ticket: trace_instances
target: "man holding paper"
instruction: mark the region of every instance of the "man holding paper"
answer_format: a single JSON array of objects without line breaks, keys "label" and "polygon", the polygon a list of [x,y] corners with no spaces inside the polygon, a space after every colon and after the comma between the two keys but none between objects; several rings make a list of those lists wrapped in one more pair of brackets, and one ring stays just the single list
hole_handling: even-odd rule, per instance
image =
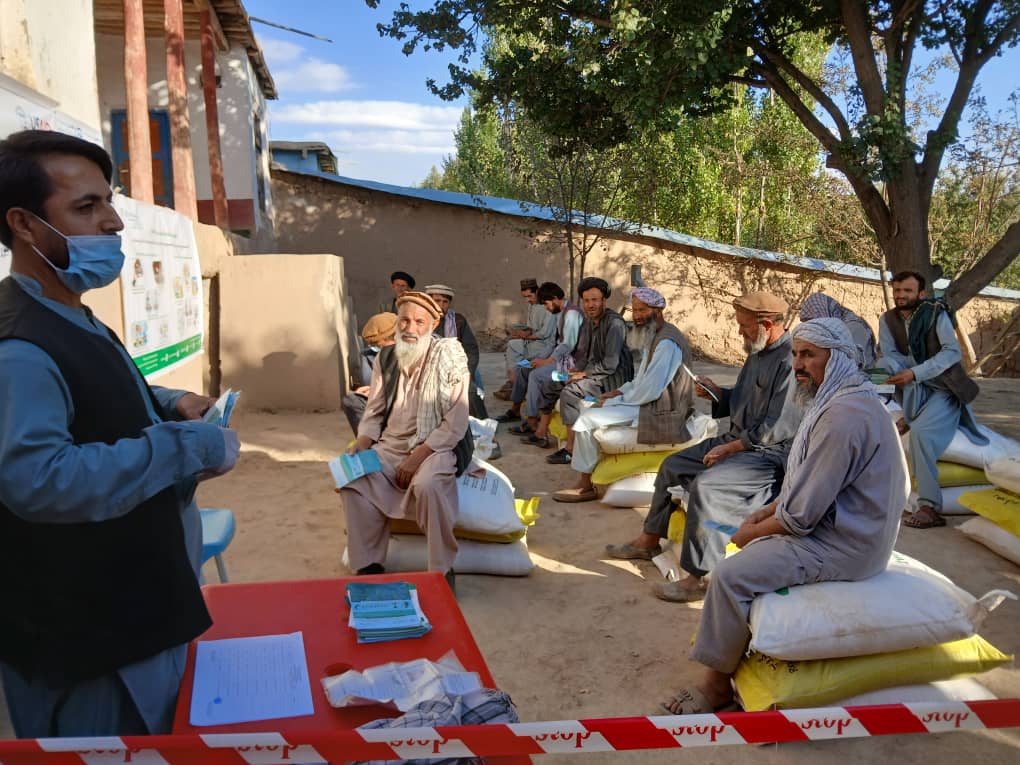
[{"label": "man holding paper", "polygon": [[443,571],[452,585],[452,570],[458,547],[453,532],[459,509],[456,479],[469,465],[473,449],[468,417],[469,375],[466,356],[458,339],[433,337],[443,312],[428,294],[410,291],[397,299],[398,327],[395,346],[384,348],[376,358],[365,412],[349,455],[374,449],[383,469],[358,477],[339,490],[346,515],[350,566],[359,574],[383,573],[389,538],[389,519],[412,517],[427,535],[429,570]]},{"label": "man holding paper", "polygon": [[0,283],[0,592],[0,671],[14,728],[18,737],[102,736],[170,733],[188,643],[211,625],[198,582],[202,543],[201,520],[193,497],[197,481],[232,470],[240,447],[235,432],[200,420],[214,399],[195,394],[149,386],[116,336],[82,301],[84,294],[114,283],[122,271],[121,221],[111,202],[112,162],[102,147],[53,131],[23,131],[0,142],[0,238],[13,252],[11,276]]}]

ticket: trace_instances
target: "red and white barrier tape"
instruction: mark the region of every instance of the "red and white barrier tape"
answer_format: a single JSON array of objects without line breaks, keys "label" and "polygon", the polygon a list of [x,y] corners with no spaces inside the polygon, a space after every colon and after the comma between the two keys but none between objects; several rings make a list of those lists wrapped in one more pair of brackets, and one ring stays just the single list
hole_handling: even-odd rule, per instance
[{"label": "red and white barrier tape", "polygon": [[853,738],[884,735],[1020,727],[1020,698],[988,701],[924,703],[679,716],[658,716],[425,728],[355,730],[297,734],[257,733],[1,741],[0,764],[9,765],[109,765],[116,763],[151,765],[263,765],[464,756],[503,756],[639,750]]}]

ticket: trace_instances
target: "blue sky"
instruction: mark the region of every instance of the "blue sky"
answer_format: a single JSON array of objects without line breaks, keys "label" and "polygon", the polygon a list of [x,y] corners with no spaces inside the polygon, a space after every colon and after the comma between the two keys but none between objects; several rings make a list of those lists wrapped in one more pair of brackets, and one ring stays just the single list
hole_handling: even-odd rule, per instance
[{"label": "blue sky", "polygon": [[453,135],[466,102],[445,102],[429,93],[424,81],[431,76],[443,82],[450,54],[417,53],[408,58],[400,50],[400,42],[379,36],[374,25],[389,20],[397,0],[383,0],[378,10],[369,9],[362,0],[243,0],[249,14],[333,39],[332,45],[253,22],[280,96],[269,105],[270,135],[274,140],[321,140],[329,144],[337,156],[339,175],[405,185],[421,183],[432,165],[440,166],[443,157],[454,152]]},{"label": "blue sky", "polygon": [[[375,24],[388,21],[400,0],[381,0],[379,9],[371,9],[359,0],[243,0],[249,14],[333,39],[332,45],[253,22],[281,98],[269,103],[270,138],[280,140],[320,140],[329,144],[337,156],[339,175],[403,185],[420,184],[432,165],[441,166],[442,158],[454,151],[453,135],[467,100],[446,103],[429,92],[424,81],[430,76],[444,83],[452,53],[418,52],[408,58],[400,51],[401,42],[378,36]],[[1020,68],[1020,48],[1013,48],[987,65],[978,81],[990,105],[1002,107],[1011,89],[1017,86],[1016,70]],[[412,6],[426,6],[425,0],[409,0]]]}]

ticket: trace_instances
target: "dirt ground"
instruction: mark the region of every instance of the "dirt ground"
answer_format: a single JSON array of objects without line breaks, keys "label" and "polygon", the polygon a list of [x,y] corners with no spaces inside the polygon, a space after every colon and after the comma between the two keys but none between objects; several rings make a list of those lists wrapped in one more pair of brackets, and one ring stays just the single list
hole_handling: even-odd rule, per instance
[{"label": "dirt ground", "polygon": [[[541,518],[527,537],[536,569],[527,579],[459,575],[456,597],[498,685],[513,697],[523,721],[657,714],[657,703],[695,679],[698,667],[687,661],[690,640],[699,619],[698,607],[658,602],[649,584],[660,578],[655,566],[606,559],[603,545],[632,537],[639,529],[644,510],[613,509],[598,503],[563,505],[547,499],[540,505]],[[225,557],[232,582],[345,576],[340,559],[345,542],[344,519],[325,464],[353,436],[341,413],[262,413],[245,411],[242,405],[234,422],[244,444],[241,462],[230,475],[202,485],[199,500],[203,507],[231,507],[237,519],[237,534]],[[1020,730],[895,737],[763,747],[724,747],[699,750],[702,763],[790,763],[955,762],[1015,763],[1020,755]],[[996,587],[1020,593],[1020,569],[953,530],[963,519],[955,518],[946,528],[921,531],[903,528],[896,548],[938,569],[976,596]],[[544,452],[521,443],[501,430],[499,439],[505,455],[496,465],[515,482],[517,497],[546,496],[574,481],[570,467],[547,465]],[[985,380],[975,408],[982,423],[1020,440],[1020,380]],[[1020,603],[1006,602],[989,617],[981,634],[1006,653],[1020,653]],[[674,763],[685,756],[672,750],[584,756],[584,762]],[[999,697],[1020,697],[1020,672],[1013,666],[986,673],[979,680]],[[489,391],[498,387],[502,373],[501,355],[483,354],[483,374]],[[735,369],[697,362],[693,369],[724,385],[734,381]],[[535,762],[567,762],[567,755],[548,755]],[[490,398],[490,416],[504,411],[503,404]],[[211,561],[204,572],[209,581],[217,581]],[[0,736],[11,734],[0,718]]]}]

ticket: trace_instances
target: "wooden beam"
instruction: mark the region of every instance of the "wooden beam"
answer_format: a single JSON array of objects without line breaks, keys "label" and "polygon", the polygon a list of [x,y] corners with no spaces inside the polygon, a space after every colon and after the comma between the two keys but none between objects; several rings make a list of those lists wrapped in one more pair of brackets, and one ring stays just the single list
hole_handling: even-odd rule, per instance
[{"label": "wooden beam", "polygon": [[196,192],[187,98],[187,84],[185,64],[183,11],[182,0],[163,0],[165,11],[165,27],[167,70],[167,82],[173,170],[174,209],[193,220],[198,221]]},{"label": "wooden beam", "polygon": [[129,160],[129,193],[132,198],[150,204],[154,201],[152,158],[149,121],[147,61],[145,33],[143,19],[143,0],[123,0],[125,24],[124,41],[124,65],[127,118],[125,127]]},{"label": "wooden beam", "polygon": [[201,12],[203,24],[203,31],[201,37],[202,71],[202,84],[205,107],[207,140],[214,218],[215,225],[223,229],[229,229],[229,215],[220,142],[218,112],[217,92],[215,76],[215,55],[213,33],[211,21],[213,14],[208,8]]},{"label": "wooden beam", "polygon": [[208,14],[209,21],[217,48],[224,52],[229,50],[230,46],[215,10],[208,0],[190,0],[199,11],[200,21],[199,26],[200,34],[204,34],[206,26],[205,22],[206,14]]}]

